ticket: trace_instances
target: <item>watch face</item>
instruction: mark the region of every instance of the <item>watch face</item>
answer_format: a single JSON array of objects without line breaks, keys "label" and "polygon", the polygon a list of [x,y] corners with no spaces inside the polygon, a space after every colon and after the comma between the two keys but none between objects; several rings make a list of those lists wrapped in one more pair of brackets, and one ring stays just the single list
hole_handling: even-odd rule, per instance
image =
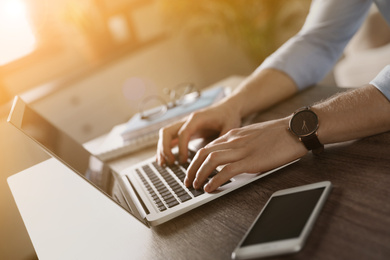
[{"label": "watch face", "polygon": [[311,134],[317,130],[318,128],[318,119],[315,113],[310,110],[304,110],[296,113],[293,117],[290,122],[290,128],[293,133],[299,136],[307,136]]}]

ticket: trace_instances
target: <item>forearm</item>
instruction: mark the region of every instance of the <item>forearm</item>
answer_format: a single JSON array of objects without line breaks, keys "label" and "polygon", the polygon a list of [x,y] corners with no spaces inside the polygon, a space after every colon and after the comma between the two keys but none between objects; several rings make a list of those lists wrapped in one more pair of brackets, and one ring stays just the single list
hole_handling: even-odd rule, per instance
[{"label": "forearm", "polygon": [[294,81],[301,90],[309,86],[316,84],[326,76],[341,56],[346,45],[358,29],[365,18],[367,12],[372,4],[372,0],[350,0],[346,1],[330,0],[325,1],[321,0],[313,0],[309,14],[303,27],[297,34],[286,42],[271,55],[261,64],[260,69],[271,68],[278,69],[288,74]]},{"label": "forearm", "polygon": [[318,136],[320,141],[324,144],[334,143],[356,139],[388,131],[390,131],[390,101],[377,89],[373,85],[368,85],[361,88],[339,94],[323,102],[316,104],[312,108],[317,114],[319,118],[319,125]]},{"label": "forearm", "polygon": [[[364,19],[365,15],[371,4],[369,0],[362,1],[356,0],[342,2],[334,0],[330,1],[313,1],[312,7],[306,23],[297,35],[291,39],[264,61],[262,65],[250,76],[243,83],[234,94],[226,100],[232,106],[238,109],[241,117],[246,116],[254,112],[260,111],[269,107],[289,97],[300,89],[315,84],[326,75],[333,65],[338,59],[347,43],[357,30]],[[344,15],[348,12],[348,16]]]},{"label": "forearm", "polygon": [[293,80],[286,74],[280,71],[272,69],[267,69],[260,71],[256,71],[246,79],[242,83],[234,92],[234,93],[225,100],[230,106],[238,110],[241,117],[244,117],[252,113],[263,110],[291,96],[297,92],[297,88]]}]

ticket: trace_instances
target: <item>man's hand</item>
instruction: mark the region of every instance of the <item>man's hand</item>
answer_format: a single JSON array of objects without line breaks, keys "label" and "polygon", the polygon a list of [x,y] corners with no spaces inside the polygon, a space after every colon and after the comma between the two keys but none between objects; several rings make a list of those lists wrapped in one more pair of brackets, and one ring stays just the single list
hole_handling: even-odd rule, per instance
[{"label": "man's hand", "polygon": [[195,156],[188,169],[185,185],[188,187],[192,186],[197,189],[201,188],[213,170],[219,166],[224,166],[222,170],[207,183],[204,188],[206,192],[212,192],[231,178],[241,173],[255,173],[264,172],[285,164],[301,157],[308,152],[302,143],[288,131],[288,126],[289,118],[277,120],[271,121],[251,125],[246,127],[234,129],[199,150]]},{"label": "man's hand", "polygon": [[236,109],[230,105],[222,102],[217,105],[193,113],[188,117],[183,120],[161,129],[159,133],[159,140],[157,150],[157,160],[160,165],[171,164],[176,160],[171,150],[174,146],[178,145],[179,149],[179,161],[182,163],[186,162],[188,157],[188,143],[193,138],[201,137],[206,138],[212,136],[223,134],[234,128],[240,127],[241,118]]}]

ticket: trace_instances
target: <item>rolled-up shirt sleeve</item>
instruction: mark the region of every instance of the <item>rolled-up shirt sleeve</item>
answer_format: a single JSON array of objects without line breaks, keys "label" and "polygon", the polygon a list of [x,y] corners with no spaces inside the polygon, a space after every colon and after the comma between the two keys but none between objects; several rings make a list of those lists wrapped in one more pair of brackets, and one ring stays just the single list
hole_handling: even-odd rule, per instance
[{"label": "rolled-up shirt sleeve", "polygon": [[383,69],[382,69],[380,73],[370,82],[370,84],[375,86],[379,91],[381,91],[384,96],[390,101],[390,65],[388,65]]},{"label": "rolled-up shirt sleeve", "polygon": [[372,3],[372,0],[314,0],[311,5],[309,14],[306,19],[305,23],[300,32],[284,44],[261,64],[257,70],[261,70],[267,68],[273,68],[284,72],[292,78],[300,90],[317,83],[326,76],[341,56],[346,45],[361,25],[365,18]]}]

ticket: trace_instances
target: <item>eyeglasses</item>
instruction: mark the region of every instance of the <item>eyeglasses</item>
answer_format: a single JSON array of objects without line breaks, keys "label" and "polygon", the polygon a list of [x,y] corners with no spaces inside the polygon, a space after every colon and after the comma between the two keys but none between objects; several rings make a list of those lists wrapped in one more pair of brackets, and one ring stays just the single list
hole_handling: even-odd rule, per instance
[{"label": "eyeglasses", "polygon": [[[194,84],[188,83],[183,83],[172,89],[164,89],[165,94],[169,95],[169,102],[167,103],[161,96],[157,95],[152,95],[147,97],[140,103],[139,111],[142,120],[152,120],[159,116],[165,114],[168,110],[178,106],[183,106],[188,105],[194,102],[201,96],[201,92],[195,88]],[[150,109],[150,107],[154,107]]]}]

